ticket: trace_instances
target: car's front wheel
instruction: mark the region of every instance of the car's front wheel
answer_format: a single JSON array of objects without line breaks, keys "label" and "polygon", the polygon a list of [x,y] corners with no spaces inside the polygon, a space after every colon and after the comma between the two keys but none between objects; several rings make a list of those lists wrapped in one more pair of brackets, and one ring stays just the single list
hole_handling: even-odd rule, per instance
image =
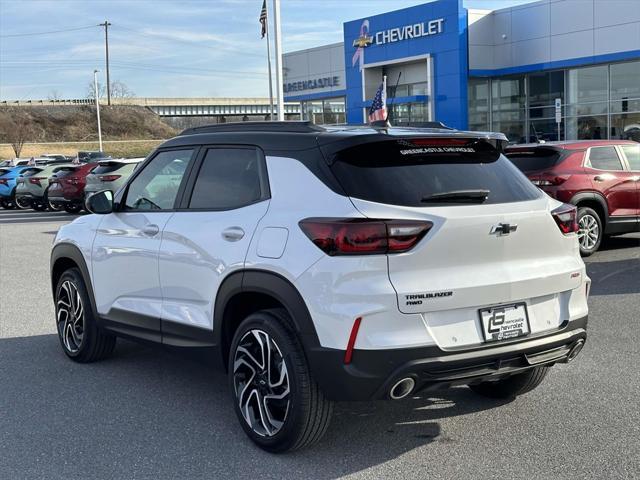
[{"label": "car's front wheel", "polygon": [[500,399],[513,398],[528,392],[534,389],[541,384],[551,367],[543,366],[539,366],[531,369],[522,373],[516,374],[500,380],[483,382],[468,386],[471,390],[480,395],[491,398]]},{"label": "car's front wheel", "polygon": [[603,233],[602,221],[598,213],[590,207],[578,207],[577,220],[579,229],[578,234],[581,255],[585,257],[589,256],[598,250],[602,241]]},{"label": "car's front wheel", "polygon": [[109,356],[113,352],[116,341],[115,337],[104,332],[99,329],[92,309],[86,286],[80,271],[76,268],[72,268],[65,271],[61,276],[57,284],[55,301],[57,330],[60,342],[66,355],[75,361],[84,363],[100,360]]},{"label": "car's front wheel", "polygon": [[235,332],[229,355],[229,382],[236,413],[245,432],[259,447],[271,452],[282,452],[295,450],[306,447],[318,441],[328,428],[333,406],[331,401],[325,398],[309,369],[301,344],[293,330],[287,313],[279,309],[256,312],[245,319]]}]

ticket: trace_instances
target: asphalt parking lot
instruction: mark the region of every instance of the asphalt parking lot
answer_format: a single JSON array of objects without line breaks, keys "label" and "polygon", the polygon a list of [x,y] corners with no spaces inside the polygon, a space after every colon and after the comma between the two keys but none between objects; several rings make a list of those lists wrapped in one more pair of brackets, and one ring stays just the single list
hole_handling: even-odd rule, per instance
[{"label": "asphalt parking lot", "polygon": [[59,226],[73,218],[67,214],[0,211],[0,479],[41,479],[313,478],[528,479],[640,478],[640,234],[629,235],[609,240],[603,250],[588,259],[588,272],[593,280],[588,344],[575,362],[555,367],[540,388],[512,402],[496,402],[477,397],[466,388],[427,393],[405,401],[339,404],[326,437],[312,449],[279,457],[264,453],[249,442],[236,421],[223,375],[189,359],[156,349],[121,341],[112,360],[81,366],[66,359],[54,334],[54,317],[48,278],[50,244]]}]

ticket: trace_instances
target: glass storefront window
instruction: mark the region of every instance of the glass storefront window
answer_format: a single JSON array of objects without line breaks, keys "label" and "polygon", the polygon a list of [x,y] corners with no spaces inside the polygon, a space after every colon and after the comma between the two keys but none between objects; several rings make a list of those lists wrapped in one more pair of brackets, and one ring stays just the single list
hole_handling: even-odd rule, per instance
[{"label": "glass storefront window", "polygon": [[565,119],[567,131],[565,132],[568,139],[588,140],[607,139],[607,115],[601,115],[599,116],[593,116],[571,117]]},{"label": "glass storefront window", "polygon": [[[490,130],[505,133],[511,142],[528,142],[541,140],[574,139],[630,139],[640,142],[640,61],[544,72],[537,72],[524,75],[488,79],[478,78],[468,78],[468,100],[469,128],[475,130]],[[562,122],[559,136],[555,117],[555,98],[562,98]]]},{"label": "glass storefront window", "polygon": [[469,130],[484,131],[488,131],[489,129],[489,79],[482,79],[470,78],[468,84],[469,125]]},{"label": "glass storefront window", "polygon": [[525,76],[519,77],[495,79],[492,82],[492,108],[494,111],[501,110],[515,110],[525,107]]},{"label": "glass storefront window", "polygon": [[592,67],[568,70],[567,75],[567,86],[568,93],[567,104],[579,104],[595,102],[606,102],[608,99],[607,83],[608,83],[608,66]]},{"label": "glass storefront window", "polygon": [[556,98],[564,98],[564,71],[555,71],[551,72],[542,72],[529,74],[529,106],[533,107],[550,106],[554,104]]},{"label": "glass storefront window", "polygon": [[617,139],[633,140],[639,142],[640,142],[640,112],[636,113],[626,114],[617,114],[611,115],[611,139]]},{"label": "glass storefront window", "polygon": [[335,124],[346,123],[345,112],[345,100],[342,96],[341,98],[336,98],[313,101],[306,101],[301,103],[302,119],[304,120],[308,120],[315,124]]}]

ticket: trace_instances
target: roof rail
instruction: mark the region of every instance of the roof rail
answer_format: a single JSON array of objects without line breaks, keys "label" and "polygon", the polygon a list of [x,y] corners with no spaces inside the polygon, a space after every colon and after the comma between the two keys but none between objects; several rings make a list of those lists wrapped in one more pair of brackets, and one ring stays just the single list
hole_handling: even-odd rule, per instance
[{"label": "roof rail", "polygon": [[235,122],[206,125],[197,127],[189,128],[181,132],[179,136],[209,133],[228,132],[276,132],[299,133],[310,133],[326,131],[323,127],[318,126],[308,121],[256,121],[252,122]]}]

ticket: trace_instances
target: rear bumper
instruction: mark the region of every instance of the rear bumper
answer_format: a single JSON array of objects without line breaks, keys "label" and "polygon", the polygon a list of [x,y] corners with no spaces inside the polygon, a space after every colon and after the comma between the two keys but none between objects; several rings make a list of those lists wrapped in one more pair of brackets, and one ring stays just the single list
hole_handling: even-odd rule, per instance
[{"label": "rear bumper", "polygon": [[354,350],[352,364],[344,365],[344,351],[319,347],[307,352],[312,371],[326,396],[334,400],[364,400],[389,398],[389,390],[400,379],[411,376],[417,384],[413,392],[429,388],[437,388],[476,383],[482,381],[512,375],[538,366],[566,362],[572,349],[577,343],[586,341],[587,316],[567,323],[554,332],[508,343],[501,343],[494,346],[452,351],[444,351],[436,346],[406,349],[372,350]]}]

